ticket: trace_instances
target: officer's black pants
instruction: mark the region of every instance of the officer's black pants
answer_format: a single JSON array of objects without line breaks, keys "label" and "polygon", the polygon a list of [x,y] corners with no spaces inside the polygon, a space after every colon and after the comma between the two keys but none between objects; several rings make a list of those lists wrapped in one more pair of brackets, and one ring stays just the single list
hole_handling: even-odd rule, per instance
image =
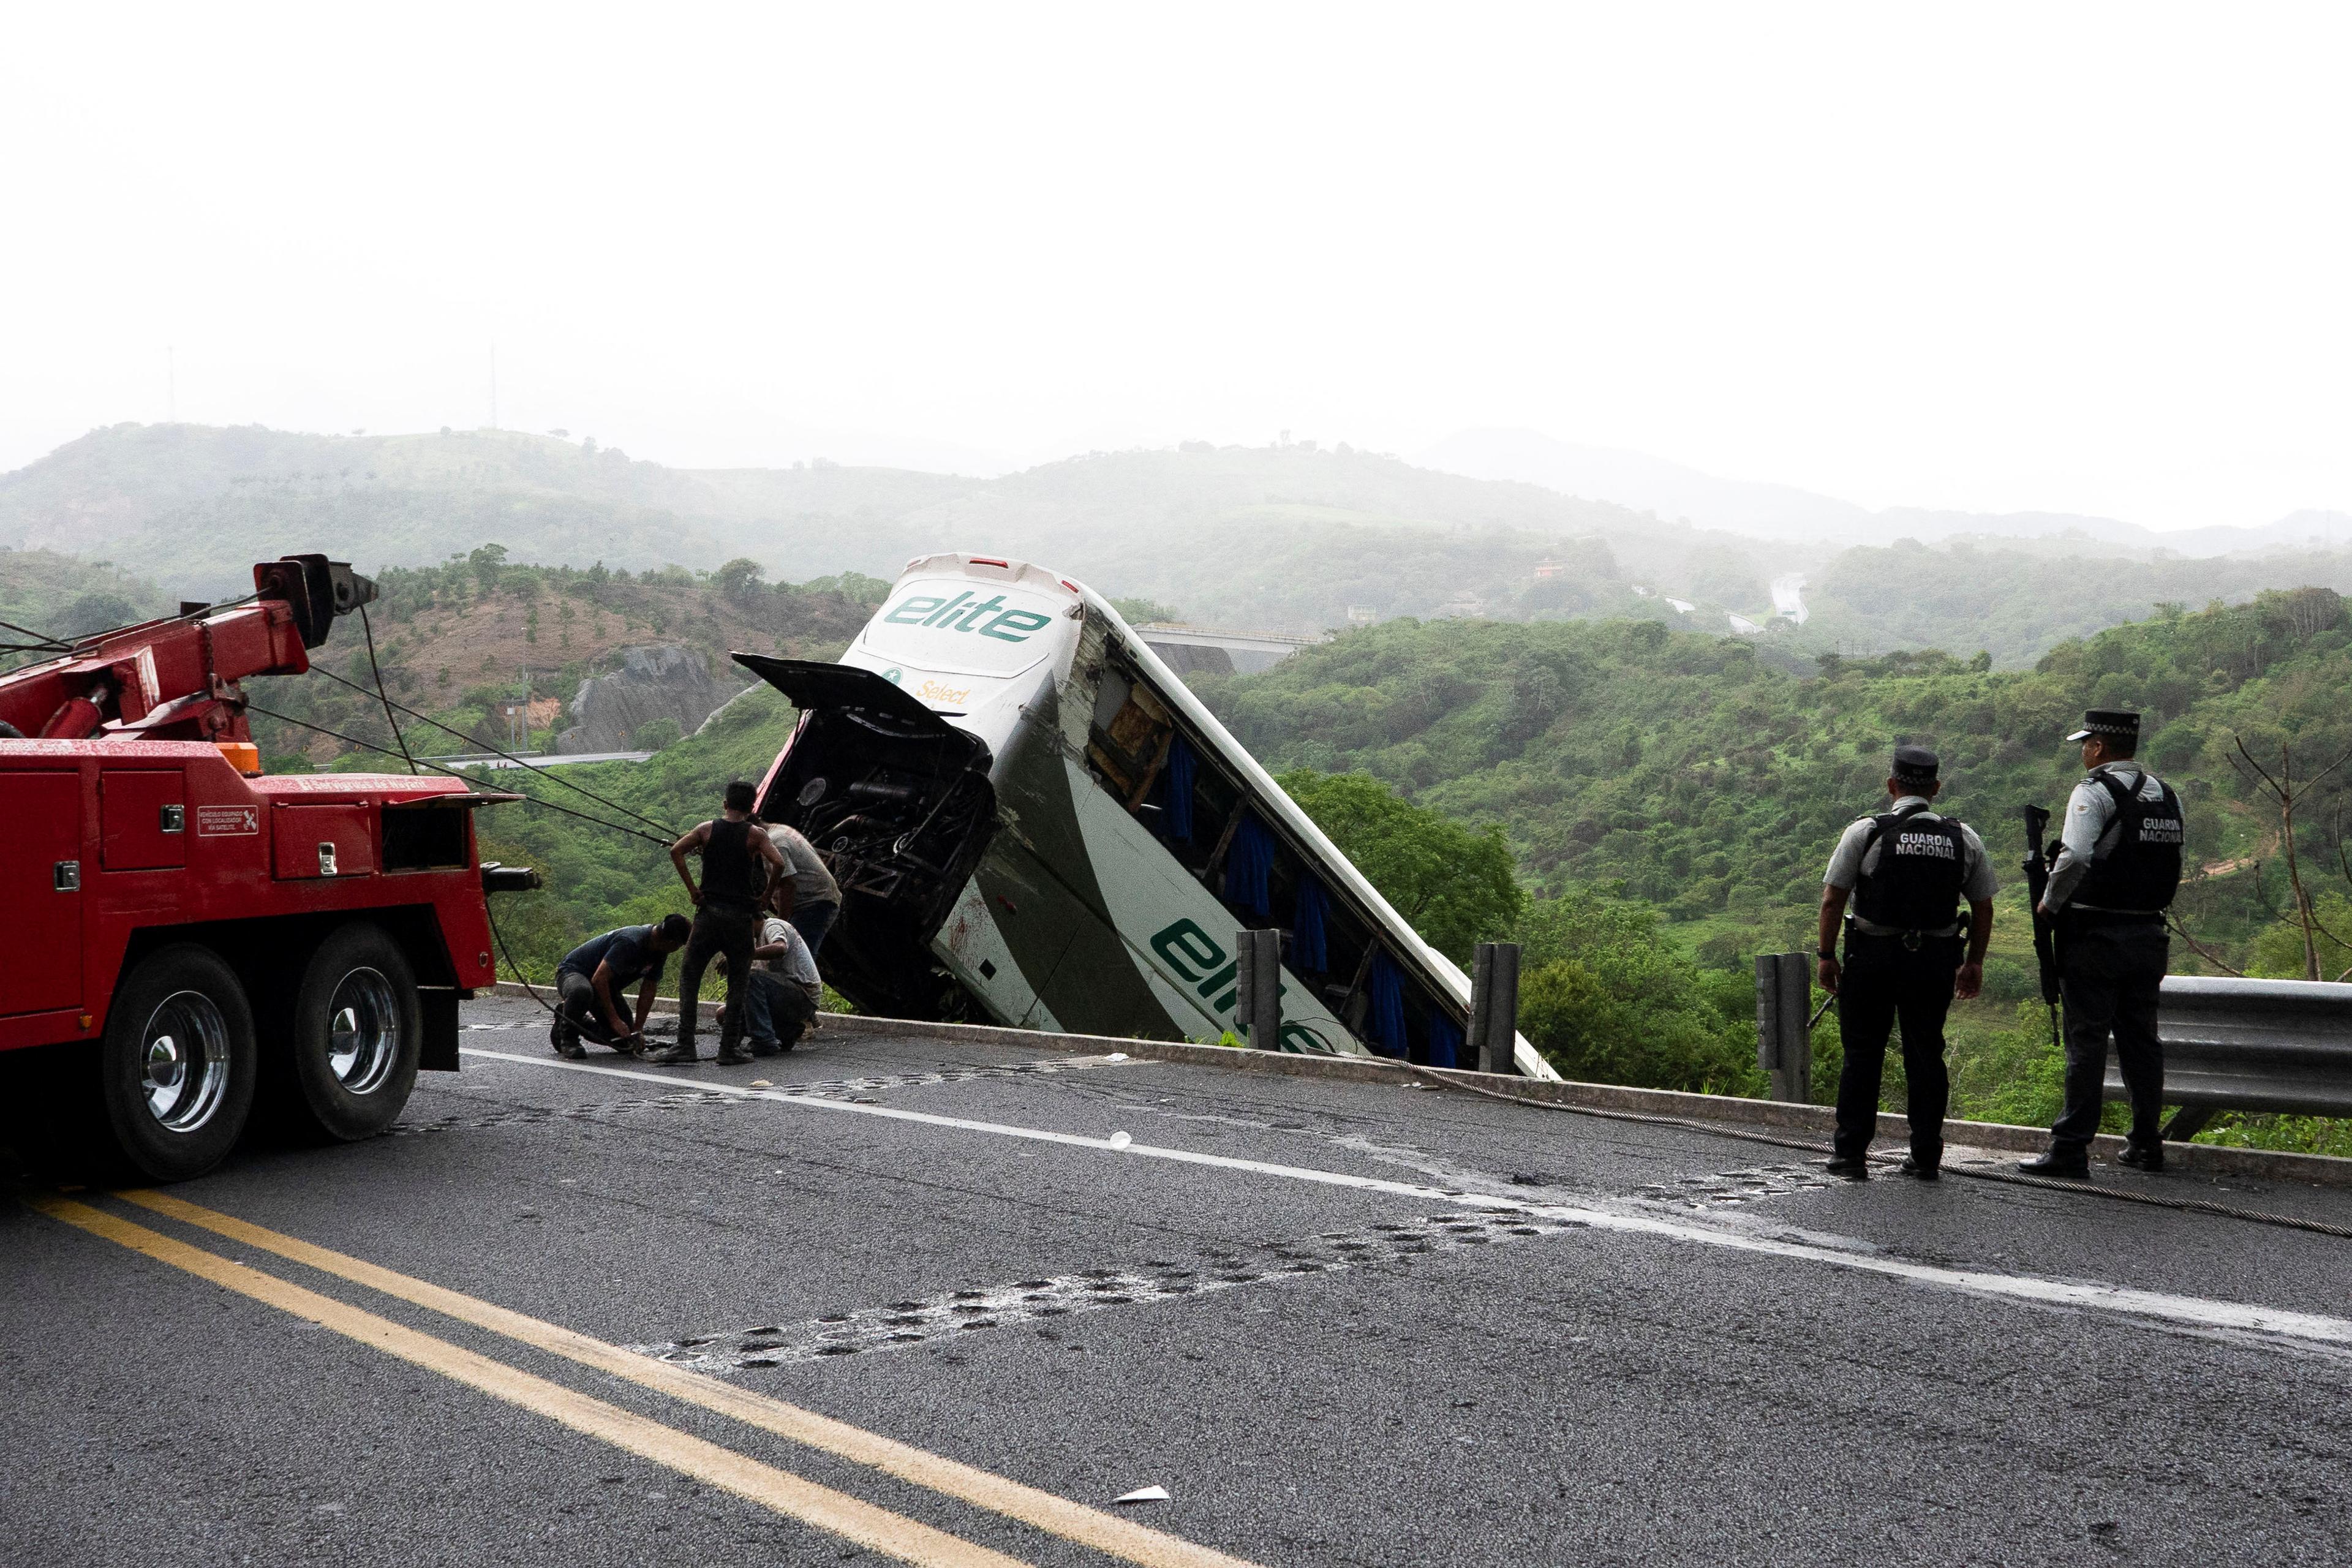
[{"label": "officer's black pants", "polygon": [[1924,1164],[1940,1163],[1948,1092],[1944,1029],[1964,944],[1959,937],[1925,939],[1915,952],[1899,938],[1856,934],[1849,935],[1840,984],[1839,1016],[1843,1051],[1833,1147],[1840,1156],[1857,1157],[1867,1152],[1875,1130],[1885,1047],[1899,1017],[1901,1028],[1912,1154]]},{"label": "officer's black pants", "polygon": [[2051,1132],[2053,1149],[2077,1153],[2085,1150],[2100,1126],[2108,1039],[2112,1032],[2119,1070],[2132,1105],[2132,1142],[2152,1146],[2160,1141],[2163,1068],[2158,1022],[2159,991],[2168,961],[2168,935],[2160,921],[2095,922],[2087,917],[2062,917],[2057,935],[2057,955],[2064,1022],[2064,1106]]},{"label": "officer's black pants", "polygon": [[679,983],[679,1016],[677,1042],[681,1048],[692,1048],[698,1026],[698,994],[705,970],[713,957],[723,957],[727,962],[726,1010],[720,1021],[719,1050],[724,1054],[737,1049],[742,1035],[742,991],[751,965],[760,923],[759,912],[751,907],[707,902],[697,911],[683,955]]}]

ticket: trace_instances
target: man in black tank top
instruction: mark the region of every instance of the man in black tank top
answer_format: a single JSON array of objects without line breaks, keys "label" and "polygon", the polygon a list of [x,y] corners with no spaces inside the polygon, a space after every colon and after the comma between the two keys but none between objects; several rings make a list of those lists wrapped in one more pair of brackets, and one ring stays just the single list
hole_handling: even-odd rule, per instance
[{"label": "man in black tank top", "polygon": [[[788,874],[782,855],[751,818],[756,791],[750,782],[736,779],[725,787],[722,818],[699,824],[670,847],[670,857],[697,909],[680,969],[678,1037],[675,1047],[647,1058],[660,1064],[688,1064],[698,1059],[695,1044],[700,981],[712,957],[724,957],[727,966],[726,1009],[721,1021],[718,1063],[730,1065],[752,1059],[741,1047],[742,997],[759,928],[761,901],[771,879]],[[699,852],[704,872],[699,887],[686,867],[687,855]]]}]

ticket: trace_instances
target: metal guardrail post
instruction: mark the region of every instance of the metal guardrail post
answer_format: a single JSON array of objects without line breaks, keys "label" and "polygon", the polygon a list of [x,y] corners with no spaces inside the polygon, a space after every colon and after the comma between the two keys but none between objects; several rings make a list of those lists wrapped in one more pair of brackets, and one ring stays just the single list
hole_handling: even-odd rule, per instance
[{"label": "metal guardrail post", "polygon": [[1465,1065],[1474,1064],[1479,1071],[1515,1076],[1520,946],[1510,942],[1481,942],[1475,951],[1467,1037],[1465,1040]]},{"label": "metal guardrail post", "polygon": [[1759,954],[1756,960],[1756,982],[1759,1066],[1769,1076],[1769,1098],[1783,1102],[1810,1103],[1811,1066],[1809,1014],[1811,996],[1811,961],[1807,954],[1799,953]]},{"label": "metal guardrail post", "polygon": [[1280,931],[1269,929],[1236,931],[1237,974],[1236,1019],[1251,1047],[1272,1050],[1280,1048],[1281,1019],[1280,997],[1281,988]]}]

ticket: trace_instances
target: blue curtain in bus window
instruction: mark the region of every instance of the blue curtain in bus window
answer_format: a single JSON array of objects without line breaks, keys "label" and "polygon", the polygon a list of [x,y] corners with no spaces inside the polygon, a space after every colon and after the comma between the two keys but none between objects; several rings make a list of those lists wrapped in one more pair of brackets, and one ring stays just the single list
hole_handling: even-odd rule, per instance
[{"label": "blue curtain in bus window", "polygon": [[1271,916],[1270,878],[1275,848],[1275,838],[1253,813],[1244,811],[1229,849],[1224,879],[1224,902],[1235,911],[1246,911],[1262,918]]},{"label": "blue curtain in bus window", "polygon": [[1171,738],[1169,753],[1156,790],[1162,808],[1161,832],[1170,842],[1191,842],[1193,830],[1193,801],[1198,761],[1187,740],[1180,733]]},{"label": "blue curtain in bus window", "polygon": [[1291,966],[1300,973],[1318,973],[1328,969],[1326,927],[1327,898],[1317,879],[1302,872],[1297,887],[1293,920]]},{"label": "blue curtain in bus window", "polygon": [[1377,1054],[1401,1058],[1407,1055],[1406,1027],[1401,973],[1385,951],[1375,952],[1369,976],[1369,1009],[1366,1023],[1370,1037],[1368,1043]]},{"label": "blue curtain in bus window", "polygon": [[1463,1033],[1441,1006],[1433,1004],[1428,1014],[1428,1065],[1436,1068],[1454,1068],[1458,1064],[1464,1039]]}]

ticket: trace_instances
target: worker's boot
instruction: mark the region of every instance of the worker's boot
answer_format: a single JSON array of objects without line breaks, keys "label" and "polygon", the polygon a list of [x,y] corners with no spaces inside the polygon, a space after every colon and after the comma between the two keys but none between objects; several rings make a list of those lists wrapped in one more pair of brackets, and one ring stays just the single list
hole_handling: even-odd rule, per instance
[{"label": "worker's boot", "polygon": [[753,1059],[752,1055],[738,1042],[723,1042],[715,1058],[717,1065],[731,1066],[748,1063]]},{"label": "worker's boot", "polygon": [[2089,1173],[2086,1154],[2079,1152],[2071,1152],[2053,1148],[2034,1159],[2020,1162],[2017,1168],[2029,1174],[2066,1179],[2088,1179]]},{"label": "worker's boot", "polygon": [[587,1053],[580,1042],[577,1030],[560,1019],[551,1028],[551,1041],[553,1048],[559,1056],[571,1059],[583,1059]]},{"label": "worker's boot", "polygon": [[1869,1178],[1869,1166],[1866,1157],[1861,1154],[1833,1154],[1824,1166],[1827,1173],[1851,1181],[1864,1181]]},{"label": "worker's boot", "polygon": [[2137,1142],[2127,1141],[2117,1157],[2118,1163],[2151,1173],[2163,1172],[2165,1166],[2165,1154],[2161,1142]]},{"label": "worker's boot", "polygon": [[692,1065],[702,1059],[691,1040],[683,1040],[663,1050],[649,1053],[644,1059],[650,1063],[659,1065]]}]

